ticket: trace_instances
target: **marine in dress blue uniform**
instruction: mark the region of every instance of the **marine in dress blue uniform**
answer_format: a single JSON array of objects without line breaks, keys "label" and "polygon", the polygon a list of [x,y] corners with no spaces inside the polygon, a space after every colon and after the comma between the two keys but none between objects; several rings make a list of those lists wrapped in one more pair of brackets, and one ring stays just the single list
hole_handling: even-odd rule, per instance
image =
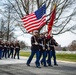
[{"label": "marine in dress blue uniform", "polygon": [[46,53],[47,61],[46,61],[48,65],[48,66],[52,66],[51,63],[51,54],[50,56],[51,51],[49,45],[49,40],[47,31],[45,35],[46,39],[46,51],[47,49]]},{"label": "marine in dress blue uniform", "polygon": [[45,47],[46,41],[45,37],[43,33],[40,34],[39,43],[39,49],[40,51],[39,50],[40,54],[39,60],[41,57],[42,56],[43,56],[42,60],[43,58],[43,62],[42,61],[41,59],[41,65],[43,63],[43,64],[45,68],[47,66],[46,63],[46,48]]},{"label": "marine in dress blue uniform", "polygon": [[36,29],[33,33],[33,36],[31,38],[31,54],[28,59],[26,64],[28,65],[26,66],[30,66],[30,64],[35,54],[36,54],[36,62],[35,63],[37,68],[40,68],[39,57],[40,56],[39,51],[39,45],[38,32]]},{"label": "marine in dress blue uniform", "polygon": [[16,41],[15,45],[15,49],[14,60],[17,54],[17,58],[20,59],[19,55],[20,57],[19,53],[20,55],[20,46],[19,41]]},{"label": "marine in dress blue uniform", "polygon": [[[45,36],[45,45],[46,53],[46,57],[45,58],[47,59],[48,57],[49,61],[46,60],[47,63],[49,67],[50,65],[51,67],[50,62],[51,64],[50,60],[51,62],[50,55],[50,50],[47,48],[49,48],[49,44],[48,41],[49,41],[48,37],[48,33],[46,31]],[[43,66],[43,60],[42,58],[41,63]]]},{"label": "marine in dress blue uniform", "polygon": [[4,46],[3,55],[2,56],[6,58],[7,58],[8,46],[8,45],[7,41],[5,41]]},{"label": "marine in dress blue uniform", "polygon": [[0,40],[0,61],[2,58],[2,53],[3,47],[2,40]]},{"label": "marine in dress blue uniform", "polygon": [[14,58],[14,46],[15,48],[13,41],[10,43],[10,48],[9,59],[11,55],[11,58]]},{"label": "marine in dress blue uniform", "polygon": [[[58,46],[58,44],[53,37],[54,36],[52,36],[49,41],[50,49],[51,50],[50,55],[51,59],[53,56],[54,64],[54,65],[58,66],[56,59],[55,46]],[[48,60],[49,60],[49,59],[48,58]]]}]

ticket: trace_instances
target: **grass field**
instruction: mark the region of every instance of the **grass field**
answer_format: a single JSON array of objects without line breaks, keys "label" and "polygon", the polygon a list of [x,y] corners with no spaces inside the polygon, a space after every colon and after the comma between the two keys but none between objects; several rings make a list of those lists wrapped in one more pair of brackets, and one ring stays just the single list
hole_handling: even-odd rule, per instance
[{"label": "grass field", "polygon": [[20,51],[20,56],[22,56],[29,57],[30,53],[31,52]]},{"label": "grass field", "polygon": [[[67,61],[76,62],[76,54],[65,54],[67,53],[60,54],[58,53],[56,54],[57,60]],[[31,52],[27,52],[21,51],[20,54],[20,56],[29,57],[30,53]]]},{"label": "grass field", "polygon": [[58,60],[68,61],[75,62],[76,62],[76,54],[61,54],[57,53],[56,55]]}]

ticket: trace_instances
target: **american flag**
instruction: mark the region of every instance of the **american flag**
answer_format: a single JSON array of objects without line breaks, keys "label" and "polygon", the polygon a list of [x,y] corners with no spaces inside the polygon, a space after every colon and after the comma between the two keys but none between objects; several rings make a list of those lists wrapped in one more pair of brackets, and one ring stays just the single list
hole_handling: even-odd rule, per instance
[{"label": "american flag", "polygon": [[33,13],[30,14],[25,16],[22,18],[21,18],[24,24],[25,25],[23,25],[25,29],[26,29],[28,33],[35,31],[33,30],[38,30],[46,24],[46,14],[45,16],[46,12],[46,5],[44,4],[43,6]]}]

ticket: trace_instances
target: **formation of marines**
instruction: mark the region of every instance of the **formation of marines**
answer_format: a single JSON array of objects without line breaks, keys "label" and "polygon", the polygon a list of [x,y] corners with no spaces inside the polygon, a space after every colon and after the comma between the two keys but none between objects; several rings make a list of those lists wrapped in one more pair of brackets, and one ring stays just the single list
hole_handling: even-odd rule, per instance
[{"label": "formation of marines", "polygon": [[[51,66],[52,66],[51,60],[53,56],[54,64],[54,65],[58,66],[56,59],[55,46],[58,46],[58,44],[53,37],[53,36],[48,37],[48,33],[47,32],[45,33],[41,33],[40,35],[36,29],[33,33],[33,36],[31,38],[31,54],[28,59],[26,63],[27,66],[30,66],[30,64],[35,54],[36,54],[36,59],[35,64],[37,68],[41,68],[40,65],[40,64],[44,66],[44,67]],[[10,58],[10,57],[15,59],[16,55],[17,55],[18,60],[19,58],[20,46],[19,41],[16,41],[14,44],[13,41],[9,43],[10,42],[5,41],[7,42],[3,42],[1,39],[0,41],[0,59],[5,58]]]},{"label": "formation of marines", "polygon": [[45,34],[41,33],[39,37],[39,34],[37,30],[36,29],[33,33],[33,36],[31,38],[31,54],[28,59],[26,65],[29,66],[30,66],[30,64],[35,54],[36,54],[36,59],[35,64],[37,68],[42,68],[40,66],[40,62],[44,67],[51,66],[52,66],[51,60],[52,56],[54,60],[54,65],[58,66],[57,62],[56,61],[55,47],[56,46],[58,46],[58,44],[53,37],[53,36],[48,37],[48,33],[46,32]]},{"label": "formation of marines", "polygon": [[14,43],[13,41],[9,43],[8,41],[2,42],[4,41],[0,40],[0,60],[3,58],[7,58],[5,59],[10,58],[15,59],[16,55],[17,55],[18,60],[19,58],[20,46],[19,41],[17,41]]}]

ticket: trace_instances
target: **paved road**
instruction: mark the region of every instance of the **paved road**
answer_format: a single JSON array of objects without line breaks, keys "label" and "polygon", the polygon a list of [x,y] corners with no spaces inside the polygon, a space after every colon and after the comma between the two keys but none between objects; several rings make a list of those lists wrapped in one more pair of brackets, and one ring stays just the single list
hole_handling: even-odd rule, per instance
[{"label": "paved road", "polygon": [[33,60],[30,67],[27,67],[26,63],[25,65],[27,58],[20,57],[22,58],[20,60],[14,59],[6,59],[0,60],[0,75],[76,75],[76,63],[64,62],[58,61],[59,66],[47,67],[43,67],[41,64],[41,68],[36,68],[34,63],[35,61],[35,59],[33,59]]}]

